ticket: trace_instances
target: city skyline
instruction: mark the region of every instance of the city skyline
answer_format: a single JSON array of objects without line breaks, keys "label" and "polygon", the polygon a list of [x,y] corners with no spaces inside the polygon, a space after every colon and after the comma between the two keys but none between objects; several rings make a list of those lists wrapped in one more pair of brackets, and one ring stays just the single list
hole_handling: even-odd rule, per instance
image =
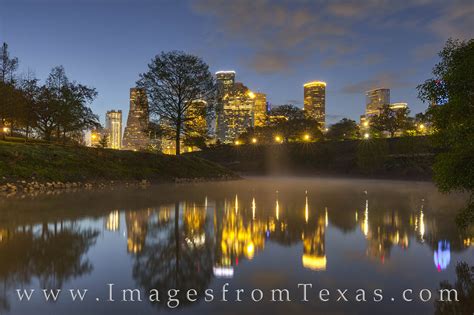
[{"label": "city skyline", "polygon": [[[13,55],[19,56],[21,72],[34,71],[38,77],[44,78],[52,66],[63,64],[70,75],[79,81],[97,88],[99,96],[92,106],[104,123],[106,111],[113,106],[128,116],[128,88],[133,86],[151,58],[160,51],[181,50],[200,56],[210,65],[211,72],[231,68],[238,72],[243,81],[257,91],[263,91],[272,105],[291,103],[303,108],[302,89],[305,82],[317,79],[327,82],[326,123],[331,124],[345,116],[356,121],[365,108],[364,91],[381,86],[391,89],[395,102],[408,102],[413,113],[424,111],[426,107],[417,97],[416,85],[428,77],[433,63],[438,60],[436,54],[449,37],[464,39],[472,36],[472,21],[469,17],[473,10],[468,1],[441,2],[437,1],[411,1],[396,5],[383,2],[369,2],[359,5],[353,1],[315,2],[267,1],[242,1],[233,5],[226,2],[203,1],[161,2],[141,1],[138,5],[130,6],[127,1],[110,2],[106,1],[89,2],[89,6],[52,0],[43,2],[55,6],[47,6],[29,1],[6,1],[1,14],[0,33],[2,40],[9,43]],[[322,21],[325,27],[313,27]]]}]

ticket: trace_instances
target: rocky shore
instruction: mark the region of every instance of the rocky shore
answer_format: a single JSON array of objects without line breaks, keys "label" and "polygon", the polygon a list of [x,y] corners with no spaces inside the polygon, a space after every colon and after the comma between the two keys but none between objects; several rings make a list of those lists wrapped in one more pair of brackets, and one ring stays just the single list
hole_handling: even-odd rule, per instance
[{"label": "rocky shore", "polygon": [[175,178],[171,181],[151,181],[146,179],[138,180],[116,181],[96,181],[84,182],[76,181],[72,182],[50,181],[42,182],[34,179],[30,180],[5,181],[5,178],[0,185],[0,198],[5,197],[18,197],[22,198],[40,195],[52,195],[67,192],[73,192],[85,190],[102,189],[117,187],[133,187],[146,188],[152,184],[165,183],[183,184],[190,183],[194,183],[214,181],[227,181],[241,179],[237,176],[223,175],[219,177],[209,178]]}]

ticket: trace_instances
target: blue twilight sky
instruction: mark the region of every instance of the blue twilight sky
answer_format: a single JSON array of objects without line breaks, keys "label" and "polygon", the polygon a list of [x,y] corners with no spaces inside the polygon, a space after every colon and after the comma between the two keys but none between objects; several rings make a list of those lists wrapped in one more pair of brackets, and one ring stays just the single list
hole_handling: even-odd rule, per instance
[{"label": "blue twilight sky", "polygon": [[408,102],[413,114],[424,110],[426,106],[417,99],[416,85],[430,76],[432,67],[438,60],[437,53],[449,37],[467,39],[474,37],[474,1],[470,0],[274,0],[6,0],[0,0],[0,42],[8,42],[11,54],[20,58],[20,72],[32,71],[43,80],[54,65],[63,65],[70,79],[95,87],[100,94],[91,107],[104,120],[105,110],[122,109],[127,119],[129,91],[151,58],[161,51],[180,50],[201,56],[210,66],[211,70],[236,70],[237,78],[253,90],[266,93],[269,102],[274,105],[288,103],[303,106],[303,83],[312,80],[323,80],[327,82],[327,122],[332,123],[346,116],[357,120],[364,110],[365,90],[383,86],[391,89],[391,102]]}]

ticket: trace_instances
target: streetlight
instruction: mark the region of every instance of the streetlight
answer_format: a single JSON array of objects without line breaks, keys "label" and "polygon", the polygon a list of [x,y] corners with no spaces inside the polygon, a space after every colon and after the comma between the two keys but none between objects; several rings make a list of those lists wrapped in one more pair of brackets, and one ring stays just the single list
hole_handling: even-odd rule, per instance
[{"label": "streetlight", "polygon": [[10,129],[7,127],[3,127],[2,131],[4,132],[2,133],[8,133]]},{"label": "streetlight", "polygon": [[257,137],[256,139],[255,137],[251,139],[251,142],[255,144],[256,142],[257,144]]},{"label": "streetlight", "polygon": [[364,135],[364,139],[369,139],[370,136],[369,133],[365,133]]},{"label": "streetlight", "polygon": [[282,141],[281,137],[279,136],[275,136],[275,141],[279,143]]},{"label": "streetlight", "polygon": [[363,126],[367,128],[369,126],[369,122],[368,121],[364,121]]},{"label": "streetlight", "polygon": [[239,140],[235,140],[234,144],[236,145],[240,145],[241,144]]},{"label": "streetlight", "polygon": [[305,134],[304,136],[304,140],[309,141],[310,139],[310,135],[309,134]]}]

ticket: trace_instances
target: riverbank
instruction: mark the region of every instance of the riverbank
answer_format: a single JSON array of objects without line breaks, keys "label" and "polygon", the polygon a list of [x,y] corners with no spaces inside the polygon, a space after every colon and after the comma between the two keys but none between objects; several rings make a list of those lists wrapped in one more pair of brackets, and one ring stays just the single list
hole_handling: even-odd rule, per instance
[{"label": "riverbank", "polygon": [[250,175],[275,175],[320,176],[414,180],[432,180],[432,167],[436,154],[429,137],[406,137],[402,138],[338,141],[330,141],[307,143],[294,143],[267,145],[222,145],[207,150],[186,154],[190,156],[200,157],[214,162],[241,174]]},{"label": "riverbank", "polygon": [[198,157],[184,156],[173,156],[153,153],[126,151],[75,146],[66,146],[47,144],[26,144],[0,141],[0,191],[6,192],[23,191],[83,188],[116,184],[141,185],[151,182],[174,182],[235,179],[239,177],[235,173],[217,164]]}]

